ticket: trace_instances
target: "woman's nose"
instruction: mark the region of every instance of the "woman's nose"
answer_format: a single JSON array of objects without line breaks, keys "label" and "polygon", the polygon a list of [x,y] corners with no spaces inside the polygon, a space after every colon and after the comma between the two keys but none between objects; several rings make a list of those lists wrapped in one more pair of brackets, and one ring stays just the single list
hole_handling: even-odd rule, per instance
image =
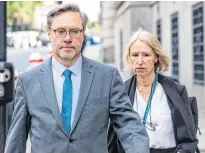
[{"label": "woman's nose", "polygon": [[137,60],[137,64],[141,64],[140,65],[143,63],[143,59],[142,56],[138,56]]}]

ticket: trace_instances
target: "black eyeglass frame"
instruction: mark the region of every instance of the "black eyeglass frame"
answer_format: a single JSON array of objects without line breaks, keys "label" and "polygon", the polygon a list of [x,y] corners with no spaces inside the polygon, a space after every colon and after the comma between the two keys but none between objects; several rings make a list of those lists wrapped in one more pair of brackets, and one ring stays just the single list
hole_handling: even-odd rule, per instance
[{"label": "black eyeglass frame", "polygon": [[[63,38],[68,34],[73,38],[78,38],[84,31],[84,29],[74,29],[70,30],[60,29],[54,29],[50,28],[55,34],[55,36],[59,38]],[[65,32],[61,35],[62,34],[58,34],[56,33],[61,31]],[[78,32],[80,32],[76,34],[78,35],[75,35],[75,32]]]}]

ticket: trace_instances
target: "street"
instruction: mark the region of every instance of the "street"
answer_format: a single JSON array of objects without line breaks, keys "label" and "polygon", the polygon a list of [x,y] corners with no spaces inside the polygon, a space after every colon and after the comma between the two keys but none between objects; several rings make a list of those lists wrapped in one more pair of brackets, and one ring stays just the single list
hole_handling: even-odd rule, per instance
[{"label": "street", "polygon": [[48,55],[48,49],[44,47],[45,48],[41,47],[43,48],[35,48],[23,49],[19,49],[7,48],[7,60],[8,62],[12,62],[15,68],[18,72],[22,72],[26,70],[29,65],[28,59],[31,54],[37,51],[38,52],[42,54],[42,56],[46,58]]},{"label": "street", "polygon": [[[19,49],[7,48],[7,61],[13,63],[15,68],[16,68],[18,72],[24,72],[26,70],[29,65],[29,63],[28,59],[31,54],[35,52],[39,52],[45,60],[46,59],[47,59],[49,55],[48,53],[49,49],[45,47],[40,47],[42,48],[35,48],[23,49]],[[85,50],[83,54],[85,56],[91,59],[94,59],[100,61],[99,50],[100,50],[100,46],[99,45],[96,45],[92,46],[86,46]]]}]

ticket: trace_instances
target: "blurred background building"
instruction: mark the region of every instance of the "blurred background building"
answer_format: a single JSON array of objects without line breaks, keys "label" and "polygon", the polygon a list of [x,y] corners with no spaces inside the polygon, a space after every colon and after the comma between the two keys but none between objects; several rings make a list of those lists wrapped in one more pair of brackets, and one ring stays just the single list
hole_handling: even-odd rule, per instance
[{"label": "blurred background building", "polygon": [[131,36],[132,32],[136,31],[138,28],[142,28],[147,30],[150,31],[152,30],[151,11],[150,6],[151,2],[147,1],[143,2],[133,1],[111,1],[113,2],[103,1],[105,2],[101,2],[101,27],[102,25],[101,34],[101,44],[102,46],[101,51],[102,61],[118,67],[121,72],[125,71],[126,72],[122,74],[124,75],[130,75],[130,72],[125,70],[127,69],[125,68],[123,58],[124,60],[124,54],[126,47],[126,45],[128,41]]},{"label": "blurred background building", "polygon": [[[204,73],[205,69],[204,64],[204,28],[205,16],[204,12],[205,2],[199,1],[132,1],[95,1],[81,2],[73,0],[66,0],[62,1],[7,1],[7,34],[8,56],[8,61],[13,63],[16,70],[20,73],[26,70],[30,63],[28,59],[32,53],[39,52],[44,58],[44,60],[52,55],[52,48],[46,32],[46,17],[49,10],[60,5],[72,2],[77,3],[84,12],[88,15],[89,19],[86,34],[86,46],[83,52],[84,56],[109,64],[118,68],[123,78],[126,79],[132,75],[124,62],[124,56],[129,39],[134,31],[143,29],[155,34],[170,57],[171,61],[169,71],[164,74],[173,76],[186,86],[189,96],[196,96],[198,101],[199,115],[199,123],[202,133],[205,133],[205,123],[204,119],[205,115],[205,78]],[[200,136],[200,149],[205,150],[204,141],[205,143],[205,135]]]},{"label": "blurred background building", "polygon": [[204,141],[205,143],[205,124],[204,120],[205,114],[205,76],[204,72],[205,70],[204,39],[205,11],[204,13],[205,2],[201,1],[124,1],[100,1],[101,13],[100,17],[101,27],[101,48],[100,53],[102,62],[112,65],[118,68],[124,80],[134,74],[125,66],[124,57],[128,42],[133,32],[143,29],[156,35],[156,36],[169,56],[171,60],[170,66],[168,72],[164,73],[165,75],[169,75],[177,78],[180,82],[186,86],[189,96],[194,96],[198,99],[199,119],[199,126],[203,134],[198,136],[199,140],[199,147],[201,152],[205,152]]},{"label": "blurred background building", "polygon": [[197,1],[177,2],[173,2],[164,2],[156,3],[152,5],[153,23],[153,32],[157,35],[166,51],[168,51],[171,58],[171,63],[170,70],[169,74],[174,76],[179,79],[182,83],[186,85],[189,95],[193,95],[196,96],[199,102],[199,108],[205,111],[205,101],[204,103],[205,96],[204,77],[205,79],[204,72],[205,68],[204,67],[204,14],[204,2]]},{"label": "blurred background building", "polygon": [[182,83],[186,85],[188,92],[190,96],[196,96],[199,102],[199,108],[205,111],[205,95],[204,78],[205,80],[204,71],[204,29],[204,9],[205,3],[200,1],[189,1],[185,2],[179,1],[169,1],[164,2],[144,1],[114,1],[110,2],[106,1],[102,1],[100,5],[101,7],[101,22],[102,26],[101,35],[101,54],[103,62],[116,66],[121,72],[123,78],[129,77],[133,72],[128,71],[124,63],[124,55],[129,39],[134,31],[140,29],[144,29],[155,34],[165,50],[167,51],[171,59],[170,68],[166,74],[173,76],[178,79]]},{"label": "blurred background building", "polygon": [[[17,49],[33,47],[48,46],[50,42],[49,41],[46,31],[46,24],[47,13],[53,8],[60,6],[59,5],[73,2],[79,5],[82,11],[86,12],[89,18],[88,25],[86,32],[86,37],[88,44],[99,44],[100,40],[99,33],[100,24],[99,20],[100,8],[100,2],[81,2],[69,0],[65,0],[63,1],[11,1],[7,2],[7,42],[8,46],[13,47]],[[88,8],[92,5],[92,9]]]}]

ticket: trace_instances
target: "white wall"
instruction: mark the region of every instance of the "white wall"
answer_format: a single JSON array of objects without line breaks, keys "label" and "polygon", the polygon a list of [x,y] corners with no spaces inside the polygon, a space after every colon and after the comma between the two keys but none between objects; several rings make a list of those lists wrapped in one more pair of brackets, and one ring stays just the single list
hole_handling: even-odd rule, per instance
[{"label": "white wall", "polygon": [[[122,60],[124,61],[124,56],[126,52],[128,42],[131,36],[138,28],[139,27],[143,26],[146,30],[151,31],[152,27],[151,25],[152,23],[151,18],[152,20],[151,11],[151,10],[149,6],[150,2],[135,2],[127,1],[129,2],[124,2],[122,6],[117,10],[116,15],[116,19],[114,25],[114,31],[115,51],[115,65],[120,71],[123,78],[124,79],[125,79],[129,78],[132,74],[132,73],[128,67],[127,64],[124,63],[124,69],[120,70],[120,63]],[[120,30],[122,30],[123,34],[123,49],[123,57],[120,56],[120,49],[121,51],[120,45],[121,47],[120,40]]]},{"label": "white wall", "polygon": [[[199,102],[199,105],[198,103],[200,109],[205,108],[205,104],[204,100],[205,98],[204,93],[204,86],[197,85],[193,83],[193,63],[192,58],[193,54],[192,39],[193,39],[192,34],[192,6],[195,4],[200,3],[196,1],[189,1],[183,2],[177,1],[173,2],[173,1],[166,2],[160,1],[162,2],[157,3],[152,7],[153,17],[152,22],[153,20],[153,33],[157,34],[156,33],[156,21],[161,18],[161,26],[162,36],[161,34],[163,48],[167,51],[171,59],[172,52],[171,54],[171,15],[177,12],[178,12],[179,18],[179,51],[179,64],[180,68],[179,69],[179,73],[180,77],[179,78],[181,83],[186,85],[186,87],[190,96],[196,96]],[[170,69],[168,73],[171,74],[171,71],[172,67],[170,67]],[[159,12],[157,12],[157,8],[159,8]]]},{"label": "white wall", "polygon": [[[129,77],[130,75],[130,71],[126,69],[122,70],[120,68],[120,64],[121,60],[124,60],[124,55],[126,50],[127,44],[131,35],[131,21],[130,23],[131,17],[131,11],[130,9],[126,10],[123,14],[123,12],[127,6],[128,6],[130,2],[123,2],[126,3],[118,11],[116,15],[116,19],[114,25],[114,29],[115,53],[115,66],[119,69],[123,79],[125,79]],[[120,30],[122,30],[123,36],[123,59],[120,55],[120,36]],[[125,63],[124,66],[125,68]]]}]

